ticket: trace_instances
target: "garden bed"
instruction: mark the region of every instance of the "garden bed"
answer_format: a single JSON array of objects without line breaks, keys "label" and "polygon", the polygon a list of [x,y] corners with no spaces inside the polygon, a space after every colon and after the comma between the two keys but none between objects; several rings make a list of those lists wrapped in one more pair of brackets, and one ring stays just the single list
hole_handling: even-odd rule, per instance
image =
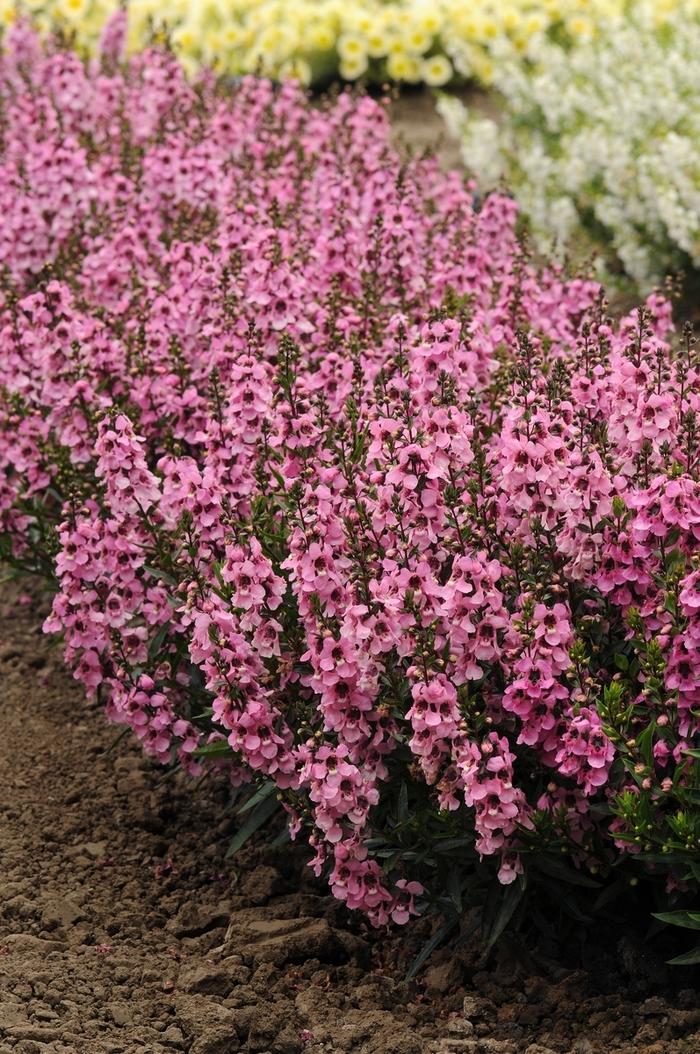
[{"label": "garden bed", "polygon": [[0,919],[0,1051],[18,1054],[232,1054],[236,1051],[305,1054],[458,1054],[692,1054],[700,1041],[700,1015],[688,983],[630,938],[586,950],[590,971],[541,958],[542,950],[503,945],[485,965],[479,940],[439,950],[412,983],[403,980],[430,922],[394,937],[372,932],[329,896],[290,850],[246,849],[233,864],[223,858],[234,822],[225,811],[226,786],[211,779],[196,790],[176,777],[163,783],[162,770],[144,758],[129,737],[117,742],[98,708],[87,705],[62,665],[59,648],[40,631],[44,603],[4,586],[0,606],[0,700],[4,745],[0,758],[2,788]]},{"label": "garden bed", "polygon": [[[690,899],[697,888],[700,656],[699,358],[691,330],[674,336],[671,306],[656,295],[626,319],[587,278],[566,279],[519,241],[516,206],[391,145],[398,138],[420,154],[440,137],[434,103],[416,92],[384,108],[352,94],[313,104],[298,89],[249,78],[236,86],[188,82],[171,56],[154,51],[120,67],[121,17],[106,34],[100,67],[48,49],[21,25],[4,59],[6,224],[0,403],[0,558],[26,578],[0,592],[0,666],[3,718],[0,938],[0,1053],[285,1054],[490,1054],[693,1054],[699,1042],[691,940],[700,920]],[[466,101],[488,116],[489,99],[471,93]],[[455,164],[454,146],[441,142],[440,161]]]}]

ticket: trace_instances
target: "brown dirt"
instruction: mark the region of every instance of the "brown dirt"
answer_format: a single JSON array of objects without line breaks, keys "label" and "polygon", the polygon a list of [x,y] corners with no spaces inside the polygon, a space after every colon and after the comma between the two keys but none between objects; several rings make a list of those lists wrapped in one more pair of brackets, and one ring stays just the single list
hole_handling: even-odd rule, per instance
[{"label": "brown dirt", "polygon": [[294,850],[246,849],[232,865],[223,858],[235,822],[226,809],[226,787],[211,781],[197,786],[175,778],[165,781],[128,738],[120,741],[62,668],[60,648],[41,633],[42,600],[21,603],[18,591],[5,586],[0,600],[0,721],[0,1054],[255,1054],[460,1054],[696,1054],[700,1048],[700,1016],[692,990],[669,995],[665,968],[632,942],[623,943],[602,987],[595,964],[590,973],[549,963],[537,968],[505,947],[486,969],[481,948],[473,943],[437,952],[416,983],[402,979],[430,924],[396,935],[372,934],[318,886]]},{"label": "brown dirt", "polygon": [[[435,94],[423,88],[407,88],[391,102],[390,113],[395,139],[406,144],[417,153],[428,151],[437,155],[444,167],[463,169],[459,141],[449,134],[442,118],[437,112]],[[450,90],[476,113],[493,118],[498,115],[498,108],[492,96],[482,90],[470,86]]]},{"label": "brown dirt", "polygon": [[435,99],[432,93],[418,89],[414,91],[404,92],[391,102],[390,114],[396,140],[407,145],[418,154],[424,151],[436,153],[446,168],[462,168],[458,141],[449,135],[442,119],[436,109]]}]

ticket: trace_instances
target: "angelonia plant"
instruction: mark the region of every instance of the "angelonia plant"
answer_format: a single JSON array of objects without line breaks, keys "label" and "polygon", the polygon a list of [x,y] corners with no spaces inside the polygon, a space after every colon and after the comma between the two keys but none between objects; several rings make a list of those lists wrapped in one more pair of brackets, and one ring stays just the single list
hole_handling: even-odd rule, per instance
[{"label": "angelonia plant", "polygon": [[120,14],[104,35],[100,58],[86,67],[72,52],[42,45],[23,23],[10,30],[0,64],[2,111],[0,289],[0,552],[10,567],[47,576],[56,591],[45,629],[64,637],[66,662],[88,695],[100,695],[110,720],[133,730],[149,756],[197,775],[210,770],[263,796],[270,788],[334,894],[377,924],[405,923],[443,890],[449,874],[492,869],[502,884],[522,882],[531,864],[554,859],[578,875],[651,874],[670,890],[697,885],[699,837],[700,590],[699,367],[694,338],[673,336],[669,304],[656,295],[618,325],[610,322],[599,285],[533,264],[516,236],[517,208],[505,195],[479,200],[458,175],[396,153],[383,104],[346,93],[313,108],[297,86],[250,78],[224,91],[209,74],[190,83],[171,54],[150,50],[123,62],[124,19]]}]

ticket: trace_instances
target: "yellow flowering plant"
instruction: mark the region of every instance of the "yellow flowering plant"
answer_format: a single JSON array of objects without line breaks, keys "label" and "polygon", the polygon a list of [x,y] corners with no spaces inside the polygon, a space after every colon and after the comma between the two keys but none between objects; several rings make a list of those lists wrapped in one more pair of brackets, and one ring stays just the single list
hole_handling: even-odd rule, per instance
[{"label": "yellow flowering plant", "polygon": [[[543,37],[567,44],[594,36],[611,16],[618,16],[633,6],[634,0],[469,0],[316,0],[167,0],[128,0],[130,50],[135,52],[155,36],[167,36],[187,69],[191,71],[205,64],[231,77],[255,71],[276,79],[296,78],[306,85],[323,83],[338,77],[348,81],[419,83],[438,88],[458,78],[489,85],[504,54],[535,55]],[[0,19],[10,24],[21,10],[29,14],[43,32],[60,29],[86,52],[93,52],[107,18],[119,6],[119,0],[0,0]],[[680,0],[658,0],[659,15],[676,7]]]}]

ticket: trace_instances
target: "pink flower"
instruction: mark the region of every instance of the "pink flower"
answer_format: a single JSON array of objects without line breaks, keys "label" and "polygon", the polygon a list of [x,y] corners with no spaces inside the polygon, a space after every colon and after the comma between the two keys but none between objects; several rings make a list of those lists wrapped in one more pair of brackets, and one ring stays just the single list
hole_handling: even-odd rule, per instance
[{"label": "pink flower", "polygon": [[689,776],[700,705],[700,481],[691,423],[700,414],[700,373],[692,353],[670,338],[671,308],[655,295],[641,314],[613,323],[602,315],[600,287],[528,260],[517,243],[517,205],[499,194],[474,203],[475,188],[430,160],[405,160],[393,149],[385,106],[346,93],[319,110],[298,87],[246,76],[224,97],[208,74],[192,85],[173,56],[153,49],[124,59],[124,16],[106,27],[99,57],[88,65],[19,24],[9,29],[0,62],[3,133],[0,154],[0,536],[9,563],[56,576],[46,631],[63,635],[65,661],[90,696],[99,692],[109,720],[129,727],[150,757],[194,775],[218,772],[233,786],[268,785],[336,896],[380,926],[411,920],[436,870],[431,853],[395,854],[396,837],[441,830],[445,810],[482,857],[493,857],[503,884],[516,880],[543,833],[559,838],[574,866],[612,861],[639,848],[621,804],[648,792],[661,841]]}]

